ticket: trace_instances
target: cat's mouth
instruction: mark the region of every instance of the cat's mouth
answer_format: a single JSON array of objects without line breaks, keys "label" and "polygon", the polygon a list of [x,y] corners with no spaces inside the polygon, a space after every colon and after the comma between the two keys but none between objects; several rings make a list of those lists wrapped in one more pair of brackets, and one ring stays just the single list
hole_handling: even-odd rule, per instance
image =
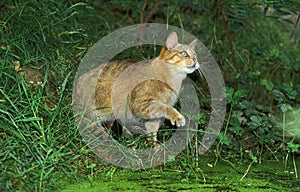
[{"label": "cat's mouth", "polygon": [[192,69],[197,68],[197,63],[193,63],[193,65],[187,67],[187,68]]},{"label": "cat's mouth", "polygon": [[193,65],[188,67],[189,68],[193,68],[197,65],[194,63]]}]

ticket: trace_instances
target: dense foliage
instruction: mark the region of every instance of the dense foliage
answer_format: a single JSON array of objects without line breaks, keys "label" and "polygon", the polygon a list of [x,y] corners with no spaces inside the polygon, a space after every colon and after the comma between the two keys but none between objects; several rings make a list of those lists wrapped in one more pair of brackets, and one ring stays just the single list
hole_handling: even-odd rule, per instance
[{"label": "dense foliage", "polygon": [[[81,59],[89,48],[103,36],[119,28],[133,24],[153,22],[173,25],[182,28],[198,37],[211,51],[222,70],[226,82],[228,103],[227,119],[215,145],[210,154],[229,163],[244,159],[256,162],[259,157],[259,162],[272,158],[281,161],[283,157],[299,153],[299,118],[298,112],[300,85],[300,58],[299,23],[300,5],[298,1],[232,1],[217,0],[211,1],[201,0],[185,1],[120,1],[116,0],[108,1],[97,0],[80,2],[75,0],[63,1],[7,1],[0,1],[0,161],[0,191],[44,191],[58,187],[58,180],[66,176],[71,180],[81,176],[92,176],[95,171],[109,171],[109,166],[99,162],[81,140],[75,124],[72,112],[72,88],[75,71]],[[23,68],[27,67],[42,72],[44,77],[42,85],[30,85],[15,68],[18,63]],[[186,156],[185,160],[180,159],[174,162],[185,166],[188,171],[198,165],[198,158],[189,158],[195,156],[193,144],[182,156]],[[126,53],[133,57],[146,57],[154,54],[151,47],[141,54],[138,48]],[[199,127],[204,127],[209,117],[209,107],[204,108],[208,110],[200,114]],[[208,98],[200,98],[201,105],[208,106]],[[208,95],[205,88],[200,88],[201,96]]]}]

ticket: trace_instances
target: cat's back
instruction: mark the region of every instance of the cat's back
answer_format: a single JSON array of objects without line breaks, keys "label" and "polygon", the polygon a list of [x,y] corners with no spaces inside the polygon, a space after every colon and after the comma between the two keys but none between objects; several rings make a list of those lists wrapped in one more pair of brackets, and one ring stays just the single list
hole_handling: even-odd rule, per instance
[{"label": "cat's back", "polygon": [[109,81],[111,81],[117,79],[120,74],[130,66],[134,64],[136,62],[133,60],[115,60],[117,61],[112,61],[98,67],[102,68],[101,69],[101,72],[99,76],[98,82]]}]

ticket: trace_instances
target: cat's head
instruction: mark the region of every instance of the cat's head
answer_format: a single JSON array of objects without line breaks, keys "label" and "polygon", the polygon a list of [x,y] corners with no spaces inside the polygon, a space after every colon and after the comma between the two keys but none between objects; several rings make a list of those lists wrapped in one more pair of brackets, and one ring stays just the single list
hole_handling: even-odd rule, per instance
[{"label": "cat's head", "polygon": [[197,39],[194,40],[188,45],[178,43],[178,38],[176,32],[171,32],[167,38],[165,46],[162,49],[160,53],[159,58],[170,64],[174,65],[176,67],[187,74],[194,72],[195,70],[199,68],[199,64],[198,62],[196,53],[194,49],[195,49],[197,43]]}]

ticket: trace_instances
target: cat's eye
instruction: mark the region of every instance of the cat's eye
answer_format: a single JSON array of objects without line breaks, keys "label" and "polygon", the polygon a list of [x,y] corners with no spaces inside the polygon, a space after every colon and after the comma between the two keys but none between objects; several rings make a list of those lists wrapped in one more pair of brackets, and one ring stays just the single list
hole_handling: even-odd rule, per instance
[{"label": "cat's eye", "polygon": [[186,51],[182,51],[181,53],[180,51],[181,55],[183,55],[185,57],[189,57],[189,55]]}]

